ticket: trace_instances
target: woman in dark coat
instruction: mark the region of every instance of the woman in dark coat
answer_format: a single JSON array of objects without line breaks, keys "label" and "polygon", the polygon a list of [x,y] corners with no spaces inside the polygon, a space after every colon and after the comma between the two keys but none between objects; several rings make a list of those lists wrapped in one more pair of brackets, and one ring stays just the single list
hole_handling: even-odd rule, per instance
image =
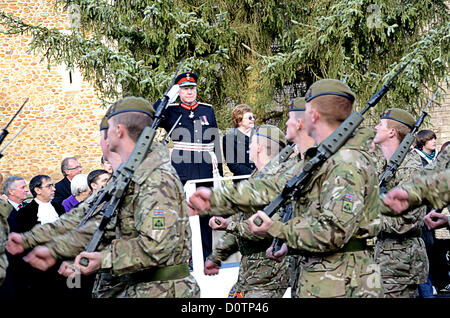
[{"label": "woman in dark coat", "polygon": [[[249,160],[249,152],[250,136],[254,127],[255,119],[251,107],[245,104],[239,104],[232,110],[232,120],[233,126],[223,138],[223,149],[224,157],[228,167],[234,176],[247,175],[251,174],[255,168],[255,164]],[[242,179],[235,179],[235,183],[239,182]]]}]

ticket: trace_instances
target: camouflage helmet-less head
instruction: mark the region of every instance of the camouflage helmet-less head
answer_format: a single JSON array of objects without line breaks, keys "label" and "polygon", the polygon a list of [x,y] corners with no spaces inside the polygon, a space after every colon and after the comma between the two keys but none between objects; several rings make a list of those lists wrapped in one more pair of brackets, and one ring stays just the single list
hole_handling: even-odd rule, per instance
[{"label": "camouflage helmet-less head", "polygon": [[350,88],[346,84],[341,81],[334,79],[322,79],[312,84],[307,91],[305,97],[305,101],[309,102],[315,98],[320,96],[327,95],[334,95],[344,97],[348,99],[352,102],[355,100],[355,95]]}]

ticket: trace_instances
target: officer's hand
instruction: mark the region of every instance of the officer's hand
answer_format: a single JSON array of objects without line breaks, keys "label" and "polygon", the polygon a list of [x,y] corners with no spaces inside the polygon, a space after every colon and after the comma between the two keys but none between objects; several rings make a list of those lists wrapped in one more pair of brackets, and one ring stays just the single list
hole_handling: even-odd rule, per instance
[{"label": "officer's hand", "polygon": [[400,214],[402,212],[408,209],[409,205],[408,198],[408,194],[405,190],[401,189],[393,189],[387,193],[383,200],[383,203],[390,208],[396,212]]},{"label": "officer's hand", "polygon": [[51,256],[50,251],[47,247],[43,246],[37,246],[30,252],[25,256],[23,258],[24,261],[28,263],[32,266],[40,270],[45,271],[50,268],[56,264],[56,260]]},{"label": "officer's hand", "polygon": [[8,241],[6,247],[7,251],[13,255],[16,255],[21,253],[24,252],[24,249],[22,245],[22,238],[20,234],[19,233],[11,232],[8,237]]},{"label": "officer's hand", "polygon": [[211,190],[208,188],[204,187],[200,187],[193,193],[189,199],[190,204],[192,205],[195,210],[202,212],[210,209],[210,204]]},{"label": "officer's hand", "polygon": [[[81,274],[85,275],[89,275],[97,271],[101,268],[102,260],[102,258],[101,253],[97,252],[87,253],[89,252],[82,252],[75,258],[75,262],[74,265],[80,269]],[[87,267],[81,265],[80,262],[81,258],[86,258],[90,261],[89,262]]]},{"label": "officer's hand", "polygon": [[[272,225],[273,221],[267,214],[262,211],[258,211],[257,213],[252,215],[247,221],[249,224],[250,229],[253,234],[260,235],[264,236]],[[259,217],[262,221],[262,224],[259,226],[254,223],[255,219]]]},{"label": "officer's hand", "polygon": [[221,217],[216,217],[214,216],[210,218],[209,222],[209,226],[214,230],[226,230],[226,227],[227,229],[229,223],[225,218]]},{"label": "officer's hand", "polygon": [[204,267],[204,274],[207,275],[217,275],[219,272],[220,266],[216,265],[215,263],[210,260],[206,260]]},{"label": "officer's hand", "polygon": [[78,273],[80,273],[80,271],[75,268],[73,263],[65,261],[61,264],[61,265],[58,271],[59,274],[65,277],[69,277],[74,275]]},{"label": "officer's hand", "polygon": [[431,210],[424,218],[424,222],[430,231],[431,230],[445,227],[449,224],[448,221],[448,216],[435,212],[435,210]]}]

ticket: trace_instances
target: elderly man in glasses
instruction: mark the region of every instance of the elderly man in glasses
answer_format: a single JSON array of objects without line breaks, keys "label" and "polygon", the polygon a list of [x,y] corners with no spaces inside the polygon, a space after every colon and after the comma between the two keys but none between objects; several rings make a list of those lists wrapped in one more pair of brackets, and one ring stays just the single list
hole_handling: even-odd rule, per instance
[{"label": "elderly man in glasses", "polygon": [[64,160],[61,163],[61,171],[64,177],[64,178],[55,184],[56,189],[55,196],[53,200],[54,203],[61,204],[63,200],[64,200],[71,196],[71,182],[74,177],[82,172],[82,167],[78,161],[75,157],[70,157],[62,159]]}]

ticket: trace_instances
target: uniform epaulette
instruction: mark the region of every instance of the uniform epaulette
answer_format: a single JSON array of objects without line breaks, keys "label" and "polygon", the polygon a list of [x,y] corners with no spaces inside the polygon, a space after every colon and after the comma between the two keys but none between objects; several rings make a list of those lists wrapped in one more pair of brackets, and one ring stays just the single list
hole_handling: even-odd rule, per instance
[{"label": "uniform epaulette", "polygon": [[210,104],[209,104],[202,102],[198,102],[199,105],[210,107],[214,107]]},{"label": "uniform epaulette", "polygon": [[168,105],[169,107],[172,106],[179,106],[179,103],[173,103]]}]

